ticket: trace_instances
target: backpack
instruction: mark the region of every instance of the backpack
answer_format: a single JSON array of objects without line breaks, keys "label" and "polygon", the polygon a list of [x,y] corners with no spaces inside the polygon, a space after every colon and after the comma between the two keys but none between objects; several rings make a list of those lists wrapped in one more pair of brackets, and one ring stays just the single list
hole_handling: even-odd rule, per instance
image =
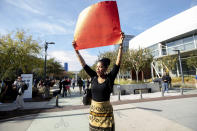
[{"label": "backpack", "polygon": [[28,89],[28,87],[26,83],[23,84],[23,89],[26,90]]}]

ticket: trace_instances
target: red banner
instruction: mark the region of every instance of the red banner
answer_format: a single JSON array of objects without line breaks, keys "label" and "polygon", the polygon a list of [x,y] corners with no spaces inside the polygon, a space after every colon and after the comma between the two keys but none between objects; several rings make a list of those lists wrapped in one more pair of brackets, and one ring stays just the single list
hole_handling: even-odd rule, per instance
[{"label": "red banner", "polygon": [[74,41],[76,42],[75,49],[79,50],[80,49],[92,48],[110,45],[119,44],[122,42],[121,37],[121,30],[117,5],[116,1],[104,1],[93,5],[83,10],[80,14],[77,22],[75,31],[74,36]]}]

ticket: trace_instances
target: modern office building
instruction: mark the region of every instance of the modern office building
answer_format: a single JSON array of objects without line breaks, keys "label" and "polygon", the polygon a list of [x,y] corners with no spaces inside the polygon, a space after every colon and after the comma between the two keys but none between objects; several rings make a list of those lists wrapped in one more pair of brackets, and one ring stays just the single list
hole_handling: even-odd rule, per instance
[{"label": "modern office building", "polygon": [[68,63],[65,62],[64,65],[64,70],[67,71],[68,71]]},{"label": "modern office building", "polygon": [[129,41],[135,36],[131,35],[125,35],[125,37],[123,43],[123,52],[126,52],[129,48]]},{"label": "modern office building", "polygon": [[[184,60],[192,54],[196,56],[197,56],[197,6],[195,6],[170,18],[154,26],[140,34],[130,40],[129,45],[129,49],[147,48],[150,49],[155,59],[158,58],[168,55],[177,55],[177,51],[173,51],[176,50],[180,50],[181,54],[181,58],[183,61],[183,70],[184,74],[188,74],[188,73],[192,74],[192,72],[189,72],[188,68],[186,65]],[[151,64],[157,74],[163,74],[163,71],[157,67],[157,63],[155,61]],[[178,67],[177,70],[178,72]]]},{"label": "modern office building", "polygon": [[[125,37],[123,43],[123,52],[126,52],[129,48],[129,41],[135,36],[131,35],[126,35],[125,33]],[[118,45],[113,46],[115,47],[116,50],[119,46],[120,45]]]}]

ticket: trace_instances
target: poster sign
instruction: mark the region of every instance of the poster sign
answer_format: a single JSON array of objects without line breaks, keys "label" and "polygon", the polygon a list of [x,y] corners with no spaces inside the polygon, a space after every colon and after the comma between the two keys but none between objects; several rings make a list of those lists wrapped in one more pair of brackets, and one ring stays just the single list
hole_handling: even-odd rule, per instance
[{"label": "poster sign", "polygon": [[27,99],[32,98],[32,88],[33,78],[33,74],[21,74],[22,80],[27,84],[28,88],[29,89],[25,90],[24,94],[24,98],[29,98]]},{"label": "poster sign", "polygon": [[79,50],[82,49],[98,47],[110,45],[119,44],[122,42],[121,37],[121,30],[119,17],[117,5],[116,1],[104,1],[93,5],[83,10],[80,14],[78,18],[74,35],[74,41],[76,42],[75,49]]}]

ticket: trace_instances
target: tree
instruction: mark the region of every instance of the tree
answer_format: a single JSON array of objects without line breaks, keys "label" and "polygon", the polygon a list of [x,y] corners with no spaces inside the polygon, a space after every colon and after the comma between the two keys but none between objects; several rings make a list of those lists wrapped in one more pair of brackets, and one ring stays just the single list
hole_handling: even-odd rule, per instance
[{"label": "tree", "polygon": [[83,79],[88,79],[89,77],[85,70],[83,69],[79,72],[78,76],[79,74],[79,78],[80,77]]},{"label": "tree", "polygon": [[142,69],[141,68],[142,74],[142,80],[144,80],[144,71],[148,69],[151,69],[151,63],[153,60],[153,55],[152,55],[150,50],[148,49],[144,49],[144,54],[143,52],[144,56],[144,63]]},{"label": "tree", "polygon": [[147,62],[150,62],[152,58],[152,55],[151,55],[149,50],[145,49],[138,48],[140,49],[136,50],[129,50],[128,57],[130,64],[135,71],[136,73],[137,83],[139,79],[138,76],[140,71],[143,71],[144,67],[149,63]]},{"label": "tree", "polygon": [[196,72],[196,76],[197,74],[197,60],[196,56],[192,55],[189,55],[191,56],[187,59],[187,63],[188,67],[193,68],[195,68]]},{"label": "tree", "polygon": [[33,59],[39,55],[41,51],[41,47],[39,46],[38,41],[32,39],[32,36],[27,34],[24,30],[17,30],[17,31],[0,37],[0,60],[1,64],[0,69],[0,79],[9,78],[13,79],[20,73],[31,73],[34,66],[35,59]]},{"label": "tree", "polygon": [[171,72],[175,67],[177,59],[176,57],[168,55],[169,56],[165,56],[161,58],[161,61],[163,62],[161,62],[163,66],[164,68],[165,66],[166,72],[172,73]]},{"label": "tree", "polygon": [[64,71],[60,63],[54,60],[56,59],[52,58],[48,60],[47,61],[47,74],[52,74],[53,76],[57,76],[62,75],[63,71]]}]

